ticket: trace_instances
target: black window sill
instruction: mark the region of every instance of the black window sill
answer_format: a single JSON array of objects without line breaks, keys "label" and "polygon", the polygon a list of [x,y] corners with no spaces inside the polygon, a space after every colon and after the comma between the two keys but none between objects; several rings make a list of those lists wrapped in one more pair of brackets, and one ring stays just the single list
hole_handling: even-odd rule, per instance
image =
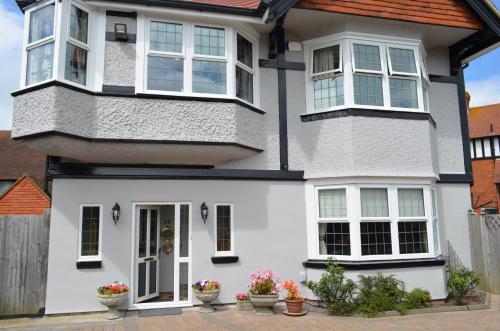
[{"label": "black window sill", "polygon": [[[405,260],[392,260],[370,261],[335,261],[346,270],[363,270],[386,269],[406,268],[421,267],[444,266],[446,263],[446,259],[442,256],[434,258],[411,259]],[[310,269],[321,269],[326,270],[327,264],[326,260],[309,259],[309,260],[303,262],[303,267]]]},{"label": "black window sill", "polygon": [[102,266],[102,261],[97,261],[97,260],[95,261],[77,261],[76,264],[76,268],[79,269],[100,269]]},{"label": "black window sill", "polygon": [[422,120],[429,121],[434,128],[436,128],[436,123],[430,114],[430,113],[418,111],[403,111],[379,109],[350,108],[343,109],[307,114],[301,115],[301,122],[308,122],[328,119],[346,117],[354,116],[384,118],[402,119],[415,120]]},{"label": "black window sill", "polygon": [[211,259],[213,264],[225,264],[236,263],[239,261],[239,257],[237,256],[212,256]]}]

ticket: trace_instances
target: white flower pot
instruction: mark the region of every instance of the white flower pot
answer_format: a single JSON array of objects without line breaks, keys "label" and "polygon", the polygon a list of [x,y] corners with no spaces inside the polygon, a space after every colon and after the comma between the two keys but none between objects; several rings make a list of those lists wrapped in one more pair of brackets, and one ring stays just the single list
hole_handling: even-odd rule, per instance
[{"label": "white flower pot", "polygon": [[124,293],[117,294],[105,295],[98,294],[97,297],[98,301],[102,304],[108,307],[108,310],[110,314],[108,318],[109,319],[115,319],[120,318],[122,317],[122,313],[118,311],[117,307],[123,303],[128,296],[128,292],[124,292]]},{"label": "white flower pot", "polygon": [[255,312],[258,314],[273,314],[273,308],[279,299],[278,294],[272,295],[257,295],[250,293],[250,299],[253,304],[255,308]]},{"label": "white flower pot", "polygon": [[211,306],[211,302],[215,300],[218,296],[220,292],[220,289],[213,291],[206,291],[200,292],[194,291],[195,295],[196,296],[198,300],[202,301],[202,305],[200,307],[199,312],[202,313],[210,313],[215,311],[215,307]]}]

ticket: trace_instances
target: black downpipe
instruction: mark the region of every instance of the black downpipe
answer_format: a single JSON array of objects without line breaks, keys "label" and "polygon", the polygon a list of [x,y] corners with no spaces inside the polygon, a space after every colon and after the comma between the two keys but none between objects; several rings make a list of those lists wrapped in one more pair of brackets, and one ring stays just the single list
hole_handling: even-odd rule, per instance
[{"label": "black downpipe", "polygon": [[472,167],[470,151],[470,146],[468,120],[468,116],[466,100],[464,77],[464,69],[461,65],[457,72],[456,78],[457,78],[458,99],[459,105],[460,120],[462,135],[462,140],[464,160],[464,166],[465,174],[469,176],[472,181]]}]

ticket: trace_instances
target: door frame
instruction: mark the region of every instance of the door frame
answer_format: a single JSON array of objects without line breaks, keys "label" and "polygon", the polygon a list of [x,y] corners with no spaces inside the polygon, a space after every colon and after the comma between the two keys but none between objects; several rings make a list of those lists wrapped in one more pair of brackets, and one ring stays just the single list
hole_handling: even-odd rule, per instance
[{"label": "door frame", "polygon": [[[131,239],[130,270],[129,278],[132,289],[129,293],[129,310],[147,309],[177,307],[193,307],[192,292],[189,287],[192,283],[192,221],[193,217],[192,202],[188,201],[171,201],[167,202],[163,201],[159,202],[147,201],[137,201],[132,203],[131,222]],[[136,260],[135,262],[136,238],[137,221],[136,212],[137,208],[141,206],[148,207],[160,207],[166,205],[174,205],[176,210],[175,219],[174,260],[174,291],[179,288],[179,238],[180,205],[189,205],[189,241],[188,258],[183,258],[184,262],[188,262],[188,301],[183,301],[160,302],[150,303],[135,303],[135,295],[132,291],[136,281],[135,276]]]}]

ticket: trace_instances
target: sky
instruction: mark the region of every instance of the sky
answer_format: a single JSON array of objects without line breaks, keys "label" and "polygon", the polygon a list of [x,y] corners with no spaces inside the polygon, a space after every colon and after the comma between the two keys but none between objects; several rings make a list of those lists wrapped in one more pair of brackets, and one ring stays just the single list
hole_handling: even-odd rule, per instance
[{"label": "sky", "polygon": [[[0,0],[0,20],[2,29],[0,37],[0,130],[10,129],[12,122],[12,109],[13,99],[9,93],[19,88],[19,79],[21,67],[22,42],[23,28],[23,17],[14,0]],[[471,62],[469,66],[465,71],[466,90],[471,94],[471,105],[474,106],[496,103],[500,103],[500,48],[497,49]],[[500,7],[500,0],[493,0],[498,9]]]}]

